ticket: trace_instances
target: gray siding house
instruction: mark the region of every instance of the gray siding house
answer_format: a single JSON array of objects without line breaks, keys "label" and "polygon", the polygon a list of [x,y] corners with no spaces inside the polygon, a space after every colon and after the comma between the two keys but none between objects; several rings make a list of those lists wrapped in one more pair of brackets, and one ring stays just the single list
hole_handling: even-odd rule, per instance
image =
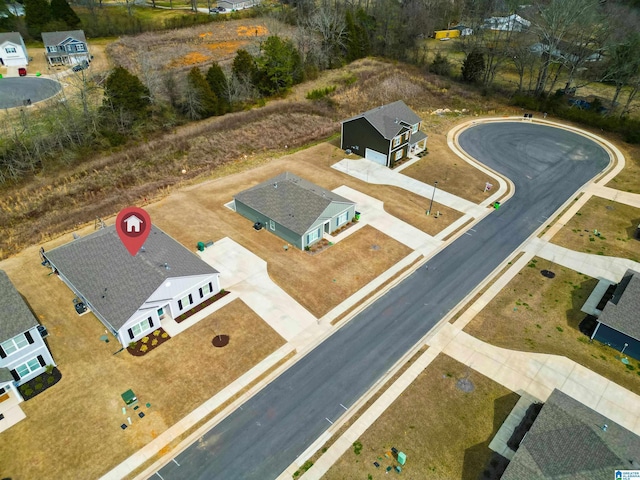
[{"label": "gray siding house", "polygon": [[50,65],[73,65],[81,63],[85,61],[89,63],[91,59],[86,39],[83,30],[76,30],[74,31],[52,32],[42,32],[41,36],[44,44],[45,52],[46,57]]},{"label": "gray siding house", "polygon": [[38,329],[39,323],[22,297],[16,289],[5,272],[0,269],[0,400],[0,414],[4,417],[3,408],[23,401],[17,387],[45,371],[47,365],[56,365],[51,354]]},{"label": "gray siding house", "polygon": [[602,312],[597,319],[597,324],[591,337],[620,351],[624,350],[624,354],[640,360],[640,273],[632,270],[627,270],[614,292],[613,296],[606,304]]},{"label": "gray siding house", "polygon": [[562,480],[566,479],[591,480],[606,480],[619,478],[613,473],[617,470],[640,470],[640,437],[606,417],[555,388],[545,403],[503,474],[500,480]]},{"label": "gray siding house", "polygon": [[365,158],[390,168],[410,154],[416,154],[426,149],[427,135],[420,131],[421,119],[402,101],[397,101],[392,103],[373,109],[354,117],[341,122],[341,148],[352,152]]},{"label": "gray siding house", "polygon": [[220,291],[219,272],[157,227],[153,226],[143,246],[135,256],[130,255],[118,237],[115,226],[111,226],[42,254],[53,270],[87,306],[124,347],[158,329],[163,321],[168,321],[189,311],[210,298]]},{"label": "gray siding house", "polygon": [[261,222],[269,230],[301,250],[319,241],[326,234],[330,234],[355,217],[355,203],[303,179],[289,172],[286,172],[237,194],[234,198],[235,211],[253,222]]},{"label": "gray siding house", "polygon": [[0,66],[16,66],[20,67],[28,65],[28,53],[23,39],[20,33],[16,32],[9,32],[5,33],[0,33]]}]

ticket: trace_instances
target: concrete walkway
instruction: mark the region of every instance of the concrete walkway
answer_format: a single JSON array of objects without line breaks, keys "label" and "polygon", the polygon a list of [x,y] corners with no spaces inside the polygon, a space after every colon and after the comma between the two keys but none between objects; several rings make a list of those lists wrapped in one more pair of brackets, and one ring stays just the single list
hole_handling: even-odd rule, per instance
[{"label": "concrete walkway", "polygon": [[[344,159],[333,165],[332,168],[372,184],[381,184],[395,186],[411,192],[430,200],[433,196],[434,186],[429,185],[402,174],[371,161],[364,159],[352,160]],[[474,203],[451,194],[441,189],[436,189],[434,201],[447,206],[463,213],[476,217],[482,216],[486,209]]]}]

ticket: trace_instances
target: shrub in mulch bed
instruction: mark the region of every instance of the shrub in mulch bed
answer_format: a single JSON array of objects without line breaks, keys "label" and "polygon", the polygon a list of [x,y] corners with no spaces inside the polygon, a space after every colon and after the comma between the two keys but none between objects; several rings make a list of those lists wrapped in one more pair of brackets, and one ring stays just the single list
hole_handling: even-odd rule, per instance
[{"label": "shrub in mulch bed", "polygon": [[56,366],[49,372],[45,372],[19,386],[18,388],[25,401],[26,401],[36,396],[59,382],[62,377],[61,373]]},{"label": "shrub in mulch bed", "polygon": [[541,410],[543,405],[542,403],[532,403],[529,407],[519,425],[515,429],[509,440],[507,441],[507,445],[512,451],[517,451],[521,442],[526,434],[530,429]]},{"label": "shrub in mulch bed", "polygon": [[311,246],[305,247],[305,250],[307,253],[312,255],[318,253],[332,245],[327,239],[323,238]]},{"label": "shrub in mulch bed", "polygon": [[338,229],[331,233],[332,236],[335,236],[341,233],[347,229],[357,224],[357,221],[350,221],[342,226]]},{"label": "shrub in mulch bed", "polygon": [[133,342],[127,347],[127,351],[134,356],[141,356],[145,355],[167,341],[171,338],[162,328],[158,328],[157,330],[135,342]]},{"label": "shrub in mulch bed", "polygon": [[178,323],[180,323],[196,313],[207,307],[218,300],[230,293],[230,292],[223,289],[222,290],[210,298],[201,303],[195,307],[180,315],[174,319]]}]

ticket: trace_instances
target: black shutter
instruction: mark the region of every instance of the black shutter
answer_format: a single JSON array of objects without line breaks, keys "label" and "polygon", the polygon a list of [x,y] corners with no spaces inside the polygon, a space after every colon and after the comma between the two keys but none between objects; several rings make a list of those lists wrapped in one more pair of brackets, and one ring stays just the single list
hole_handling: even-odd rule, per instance
[{"label": "black shutter", "polygon": [[203,290],[204,289],[200,288],[199,289],[200,298],[203,298]]},{"label": "black shutter", "polygon": [[5,388],[0,388],[0,395],[4,394],[6,392]]},{"label": "black shutter", "polygon": [[34,342],[34,341],[29,331],[28,331],[24,333],[24,334],[29,344],[33,344]]},{"label": "black shutter", "polygon": [[212,283],[213,282],[209,282],[209,288],[211,294],[213,292]]},{"label": "black shutter", "polygon": [[179,311],[180,309],[181,311],[183,307],[182,306],[182,300],[178,300]]},{"label": "black shutter", "polygon": [[132,328],[128,329],[128,333],[130,337],[131,340],[132,338],[133,340],[134,336],[132,329],[130,329]]},{"label": "black shutter", "polygon": [[46,366],[46,363],[42,355],[38,355],[37,358],[38,361],[42,367]]},{"label": "black shutter", "polygon": [[152,317],[148,317],[148,319],[150,327],[153,327],[153,321]]},{"label": "black shutter", "polygon": [[190,293],[188,297],[189,299],[189,303],[190,305],[194,303],[193,302],[192,296]]},{"label": "black shutter", "polygon": [[8,357],[7,356],[3,348],[0,345],[0,358],[4,359],[4,358]]},{"label": "black shutter", "polygon": [[18,374],[16,370],[10,370],[10,372],[13,377],[15,381],[19,381],[20,380],[20,376]]}]

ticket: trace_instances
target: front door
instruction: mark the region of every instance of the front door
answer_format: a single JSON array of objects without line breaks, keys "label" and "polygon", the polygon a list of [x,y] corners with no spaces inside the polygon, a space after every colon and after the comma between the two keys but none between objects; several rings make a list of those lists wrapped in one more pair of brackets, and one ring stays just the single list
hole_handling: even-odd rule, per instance
[{"label": "front door", "polygon": [[326,221],[328,222],[324,223],[324,232],[328,234],[330,233],[330,221]]}]

